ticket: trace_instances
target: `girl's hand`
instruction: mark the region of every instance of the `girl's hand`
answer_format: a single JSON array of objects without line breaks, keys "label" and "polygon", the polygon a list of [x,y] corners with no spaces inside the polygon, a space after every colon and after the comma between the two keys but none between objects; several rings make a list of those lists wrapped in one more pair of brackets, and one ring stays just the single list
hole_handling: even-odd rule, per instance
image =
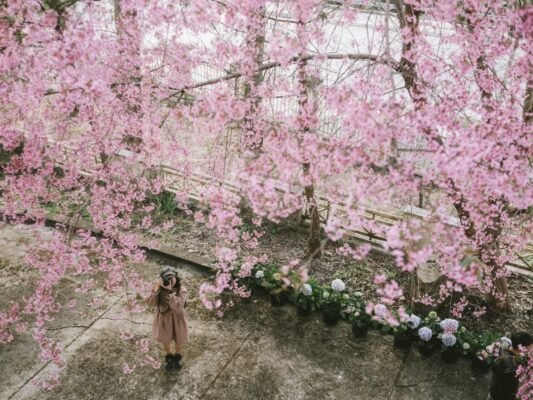
[{"label": "girl's hand", "polygon": [[153,290],[154,293],[158,291],[162,288],[166,288],[163,284],[163,280],[160,278],[154,287]]}]

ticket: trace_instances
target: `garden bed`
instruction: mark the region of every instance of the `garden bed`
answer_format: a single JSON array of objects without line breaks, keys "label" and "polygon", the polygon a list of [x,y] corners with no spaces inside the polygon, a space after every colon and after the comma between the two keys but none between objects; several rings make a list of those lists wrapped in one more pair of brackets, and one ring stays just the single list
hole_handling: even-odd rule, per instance
[{"label": "garden bed", "polygon": [[[344,281],[349,292],[361,292],[368,301],[375,301],[377,297],[372,281],[376,273],[382,273],[398,281],[405,292],[408,287],[411,277],[397,268],[392,257],[382,252],[373,251],[365,259],[357,261],[349,257],[337,254],[335,250],[343,244],[329,242],[326,246],[323,256],[312,261],[309,268],[309,276],[323,285],[329,285],[333,279],[338,278]],[[508,280],[512,306],[512,313],[489,312],[481,318],[474,317],[466,312],[462,320],[471,329],[478,331],[491,330],[495,332],[507,333],[520,330],[533,332],[533,281],[529,276],[513,275]],[[272,262],[282,265],[305,256],[307,248],[307,234],[305,230],[284,225],[265,224],[263,228],[264,234],[259,240],[259,244],[255,249],[243,249],[241,257],[252,255],[259,256],[266,254]],[[177,247],[212,260],[216,258],[214,252],[218,237],[215,231],[182,212],[176,211],[171,219],[175,225],[170,231],[156,236],[166,245]],[[483,299],[474,292],[467,294],[473,304],[483,305]],[[440,307],[439,315],[449,313],[448,302]]]}]

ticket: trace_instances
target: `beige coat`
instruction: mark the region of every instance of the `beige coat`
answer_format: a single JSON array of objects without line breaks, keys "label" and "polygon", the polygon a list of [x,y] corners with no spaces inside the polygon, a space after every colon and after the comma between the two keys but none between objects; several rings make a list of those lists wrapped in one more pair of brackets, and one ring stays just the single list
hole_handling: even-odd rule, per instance
[{"label": "beige coat", "polygon": [[187,298],[187,289],[181,285],[180,293],[176,293],[177,300],[177,304],[169,303],[169,297],[174,291],[161,288],[156,292],[151,294],[147,300],[150,305],[157,307],[152,327],[152,331],[154,339],[160,342],[164,345],[169,345],[173,340],[179,346],[188,342],[188,317],[184,308]]}]

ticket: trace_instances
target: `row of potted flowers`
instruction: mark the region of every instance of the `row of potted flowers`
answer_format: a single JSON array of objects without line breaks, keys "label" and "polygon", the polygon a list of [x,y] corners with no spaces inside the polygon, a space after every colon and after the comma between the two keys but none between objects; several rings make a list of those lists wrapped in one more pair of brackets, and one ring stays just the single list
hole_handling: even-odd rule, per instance
[{"label": "row of potted flowers", "polygon": [[488,370],[493,360],[511,345],[510,339],[490,332],[479,334],[470,331],[457,320],[448,318],[442,320],[433,310],[424,319],[414,314],[405,314],[398,326],[392,327],[379,315],[387,309],[384,305],[369,306],[360,292],[348,293],[342,280],[334,279],[329,287],[320,286],[313,278],[303,284],[293,285],[299,279],[295,276],[283,275],[276,264],[257,264],[247,278],[239,280],[251,290],[260,286],[268,292],[273,306],[280,306],[289,302],[295,305],[299,315],[305,316],[317,311],[321,311],[324,322],[329,325],[334,325],[341,319],[348,321],[351,325],[353,334],[358,337],[364,337],[371,328],[394,334],[395,347],[408,348],[415,345],[422,356],[427,356],[440,349],[443,360],[449,362],[455,361],[462,355],[472,356],[472,367],[482,370]]}]

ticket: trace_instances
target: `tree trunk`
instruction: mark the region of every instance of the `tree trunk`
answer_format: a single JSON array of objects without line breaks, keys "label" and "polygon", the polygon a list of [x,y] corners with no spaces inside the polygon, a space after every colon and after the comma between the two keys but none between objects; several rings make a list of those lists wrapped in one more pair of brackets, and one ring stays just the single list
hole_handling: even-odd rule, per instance
[{"label": "tree trunk", "polygon": [[[124,101],[126,111],[136,123],[137,128],[133,131],[126,134],[122,140],[128,150],[138,153],[143,142],[142,137],[141,121],[143,117],[142,108],[141,77],[141,43],[142,39],[139,27],[138,12],[136,9],[129,9],[123,10],[121,0],[113,0],[114,11],[114,19],[119,45],[119,54],[126,54],[127,65],[122,62],[117,65],[117,72],[115,80],[112,86],[118,98]],[[129,95],[128,90],[133,86],[135,91],[133,96]]]},{"label": "tree trunk", "polygon": [[[419,79],[416,62],[405,56],[413,50],[413,38],[419,35],[419,20],[420,14],[415,5],[405,3],[404,0],[395,0],[400,27],[407,30],[411,35],[402,35],[402,55],[400,65],[401,66],[400,73],[404,79],[405,85],[414,103],[416,109],[420,111],[427,101],[419,85]],[[469,213],[464,206],[465,199],[456,186],[452,179],[450,185],[452,189],[452,199],[455,208],[462,222],[462,228],[466,236],[474,243],[477,229],[472,220]],[[498,294],[495,296],[489,296],[489,301],[502,310],[510,310],[510,302],[506,280],[504,277],[493,279]],[[443,147],[444,143],[435,130],[428,126],[424,131],[430,139],[434,140],[439,145]],[[477,70],[483,70],[487,68],[485,56],[481,55],[477,60]],[[501,230],[496,232],[487,232],[491,235],[492,241],[497,247]],[[490,107],[487,101],[491,94],[484,92],[480,86],[482,93],[482,98],[485,102],[485,108]],[[504,267],[503,266],[494,265],[492,270],[495,271]],[[479,248],[480,258],[483,258],[484,250]],[[470,10],[465,10],[468,17]],[[498,227],[500,221],[495,221]],[[495,298],[501,296],[501,301]],[[528,95],[526,98],[526,104],[529,99]]]},{"label": "tree trunk", "polygon": [[[304,187],[304,193],[310,220],[310,233],[308,243],[309,256],[313,258],[319,258],[322,254],[322,250],[320,240],[320,219],[315,194],[313,179],[310,173],[311,165],[309,161],[304,161],[302,165],[303,171],[303,176],[306,183]],[[298,103],[298,119],[301,125],[299,135],[301,145],[304,135],[312,131],[315,128],[309,124],[309,120],[305,115],[309,101],[313,101],[312,92],[312,88],[310,87],[309,76],[307,69],[307,61],[303,60],[298,63],[297,73],[299,86]],[[303,21],[298,20],[298,26],[297,31],[300,36],[305,25]],[[316,113],[316,104],[313,102],[312,111]]]},{"label": "tree trunk", "polygon": [[500,310],[509,312],[512,310],[509,293],[506,277],[501,277],[499,278],[495,278],[494,281],[495,286],[497,295],[491,293],[489,296],[489,301],[491,305]]},{"label": "tree trunk", "polygon": [[435,259],[433,257],[425,263],[419,266],[411,275],[411,279],[409,291],[409,299],[411,308],[415,308],[415,301],[424,295],[435,296],[439,291],[440,285],[444,283],[445,280]]},{"label": "tree trunk", "polygon": [[250,100],[250,104],[242,123],[242,127],[244,131],[244,147],[253,152],[257,157],[261,152],[263,138],[261,132],[263,129],[261,121],[257,121],[257,111],[263,99],[258,95],[257,90],[264,78],[264,72],[260,70],[260,66],[263,64],[264,58],[265,32],[266,26],[265,6],[262,6],[254,10],[249,27],[247,27],[245,40],[246,44],[245,50],[253,61],[253,68],[246,69],[256,71],[251,75],[243,75],[244,80],[243,97]]},{"label": "tree trunk", "polygon": [[533,79],[529,79],[527,83],[526,90],[526,96],[524,100],[523,114],[523,118],[526,123],[529,124],[533,122]]},{"label": "tree trunk", "polygon": [[[320,227],[320,221],[318,209],[314,197],[314,185],[309,185],[304,188],[305,197],[308,205],[308,209],[310,221],[310,227],[308,243],[308,250],[310,255],[314,257],[320,257],[322,253],[321,250]],[[303,163],[304,174],[308,174],[310,166],[308,163]]]},{"label": "tree trunk", "polygon": [[[492,222],[491,227],[484,230],[484,235],[491,238],[489,243],[478,247],[478,252],[479,260],[489,267],[491,276],[496,289],[489,294],[489,303],[495,307],[503,311],[511,311],[511,306],[507,284],[505,277],[497,277],[496,273],[506,267],[498,264],[494,256],[486,256],[499,251],[499,238],[502,232],[501,219],[498,215]],[[451,187],[454,194],[454,206],[460,218],[463,231],[467,237],[475,244],[477,230],[465,205],[465,200],[453,182],[451,182]]]}]

